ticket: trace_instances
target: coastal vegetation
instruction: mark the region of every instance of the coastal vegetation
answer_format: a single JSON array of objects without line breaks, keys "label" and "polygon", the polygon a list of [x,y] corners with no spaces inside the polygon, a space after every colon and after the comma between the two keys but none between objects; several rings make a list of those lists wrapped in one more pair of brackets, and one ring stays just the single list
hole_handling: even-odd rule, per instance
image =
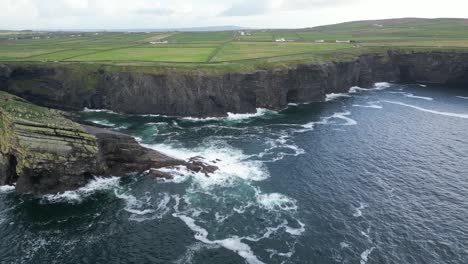
[{"label": "coastal vegetation", "polygon": [[0,36],[0,63],[54,63],[67,65],[84,64],[97,64],[105,67],[118,66],[116,70],[127,69],[148,72],[158,72],[169,69],[203,70],[229,72],[248,71],[256,69],[287,66],[304,62],[313,63],[332,61],[347,60],[363,53],[383,53],[389,49],[408,50],[468,50],[468,20],[460,19],[402,19],[351,22],[341,24],[294,30],[248,30],[213,32],[35,32],[31,31],[15,32],[2,32]]}]

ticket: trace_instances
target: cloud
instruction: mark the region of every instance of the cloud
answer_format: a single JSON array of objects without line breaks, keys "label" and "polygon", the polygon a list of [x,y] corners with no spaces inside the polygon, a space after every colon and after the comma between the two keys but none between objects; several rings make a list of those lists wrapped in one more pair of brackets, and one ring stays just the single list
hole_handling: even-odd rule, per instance
[{"label": "cloud", "polygon": [[149,15],[165,16],[174,14],[175,12],[175,10],[167,8],[151,8],[147,9],[140,9],[135,11],[136,14]]},{"label": "cloud", "polygon": [[222,16],[245,16],[260,15],[267,14],[273,12],[306,10],[309,9],[326,7],[341,6],[341,5],[353,2],[355,3],[361,0],[296,0],[281,0],[271,1],[261,0],[253,2],[244,0],[241,2],[237,2],[233,4],[219,15]]},{"label": "cloud", "polygon": [[272,8],[268,1],[265,1],[262,0],[258,1],[246,1],[234,3],[234,4],[220,14],[220,16],[248,16],[255,15],[264,14],[268,13],[271,9]]}]

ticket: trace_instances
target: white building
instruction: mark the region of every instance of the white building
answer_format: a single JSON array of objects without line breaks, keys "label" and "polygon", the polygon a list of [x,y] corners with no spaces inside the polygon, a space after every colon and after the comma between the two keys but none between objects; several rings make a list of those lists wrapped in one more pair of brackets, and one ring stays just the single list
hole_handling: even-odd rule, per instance
[{"label": "white building", "polygon": [[351,43],[351,40],[336,40],[336,43]]},{"label": "white building", "polygon": [[286,42],[286,39],[284,38],[279,38],[274,41],[276,42]]},{"label": "white building", "polygon": [[150,44],[166,44],[170,42],[167,41],[151,41]]},{"label": "white building", "polygon": [[324,40],[315,40],[316,43],[323,43],[326,41]]}]

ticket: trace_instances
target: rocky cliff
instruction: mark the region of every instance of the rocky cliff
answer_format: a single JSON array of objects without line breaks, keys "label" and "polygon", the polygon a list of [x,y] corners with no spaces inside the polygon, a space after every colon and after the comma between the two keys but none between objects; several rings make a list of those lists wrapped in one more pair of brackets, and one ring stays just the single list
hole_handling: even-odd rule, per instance
[{"label": "rocky cliff", "polygon": [[129,173],[149,171],[154,175],[160,177],[171,177],[155,170],[162,167],[183,166],[195,171],[213,172],[217,168],[197,161],[185,161],[172,158],[153,150],[147,149],[141,146],[130,136],[99,128],[81,125],[68,119],[59,111],[36,106],[20,98],[0,91],[0,185],[15,184],[18,193],[40,194],[62,192],[83,186],[94,176],[124,176]]},{"label": "rocky cliff", "polygon": [[121,71],[107,71],[100,69],[89,71],[77,71],[65,66],[42,66],[6,65],[0,66],[0,89],[20,96],[40,105],[68,110],[80,110],[85,107],[105,109],[132,114],[158,114],[174,116],[223,116],[230,112],[238,113],[255,112],[256,108],[265,108],[277,110],[286,107],[288,103],[298,103],[322,101],[327,93],[347,91],[351,86],[368,86],[377,81],[393,81],[435,83],[468,83],[468,53],[456,52],[402,52],[390,51],[383,54],[367,54],[348,61],[333,62],[322,64],[298,65],[286,69],[272,70],[265,70],[248,73],[207,74],[194,71],[187,73],[172,72],[160,74],[155,74]]}]

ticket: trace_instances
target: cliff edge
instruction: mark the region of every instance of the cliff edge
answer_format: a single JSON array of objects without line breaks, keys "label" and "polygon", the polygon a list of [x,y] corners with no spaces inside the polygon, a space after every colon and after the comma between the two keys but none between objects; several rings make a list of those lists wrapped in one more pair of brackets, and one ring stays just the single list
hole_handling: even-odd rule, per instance
[{"label": "cliff edge", "polygon": [[61,111],[44,108],[34,105],[23,99],[0,91],[0,185],[15,185],[17,193],[39,195],[49,193],[55,193],[75,189],[85,185],[94,176],[124,176],[129,173],[148,171],[158,177],[169,177],[171,176],[157,170],[158,168],[178,166],[185,166],[190,170],[208,173],[215,171],[216,167],[210,166],[201,162],[178,160],[153,150],[142,147],[130,136],[100,128],[82,125],[76,123],[65,117]]},{"label": "cliff edge", "polygon": [[158,114],[172,116],[191,116],[196,117],[225,116],[229,113],[254,113],[257,107],[278,110],[287,107],[288,103],[303,103],[323,101],[328,93],[346,92],[352,85],[365,87],[381,81],[456,84],[468,84],[468,52],[458,51],[421,51],[417,52],[389,50],[383,53],[371,53],[340,61],[332,61],[321,64],[301,64],[279,69],[261,70],[243,73],[213,73],[197,71],[188,72],[168,71],[161,73],[150,73],[143,71],[130,71],[123,67],[111,70],[96,65],[87,70],[81,69],[86,65],[74,64],[56,64],[34,65],[12,64],[0,66],[0,89],[19,96],[39,105],[66,110],[81,110],[85,107],[93,109],[106,109],[129,114]]}]

